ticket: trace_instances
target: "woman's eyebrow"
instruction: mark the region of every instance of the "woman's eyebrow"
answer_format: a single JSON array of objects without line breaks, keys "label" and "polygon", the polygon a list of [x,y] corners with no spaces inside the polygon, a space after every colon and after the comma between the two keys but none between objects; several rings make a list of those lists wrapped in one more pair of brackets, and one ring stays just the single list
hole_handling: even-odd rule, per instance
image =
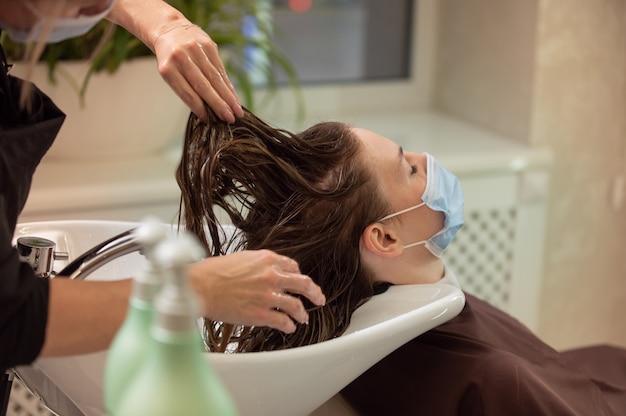
[{"label": "woman's eyebrow", "polygon": [[402,146],[398,146],[399,150],[398,155],[398,164],[401,166],[403,162],[404,158],[404,153],[403,148]]}]

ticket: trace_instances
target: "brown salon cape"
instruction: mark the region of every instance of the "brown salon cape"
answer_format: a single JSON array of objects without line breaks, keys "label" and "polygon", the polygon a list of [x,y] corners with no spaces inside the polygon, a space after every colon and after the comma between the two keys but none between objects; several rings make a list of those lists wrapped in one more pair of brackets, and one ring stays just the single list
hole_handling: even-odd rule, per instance
[{"label": "brown salon cape", "polygon": [[341,394],[360,415],[419,415],[434,416],[457,415],[530,415],[587,415],[591,416],[614,415],[626,416],[626,349],[607,346],[590,347],[560,353],[548,346],[512,317],[473,296],[466,294],[466,305],[460,314],[450,321],[412,340],[375,365],[343,390]]}]

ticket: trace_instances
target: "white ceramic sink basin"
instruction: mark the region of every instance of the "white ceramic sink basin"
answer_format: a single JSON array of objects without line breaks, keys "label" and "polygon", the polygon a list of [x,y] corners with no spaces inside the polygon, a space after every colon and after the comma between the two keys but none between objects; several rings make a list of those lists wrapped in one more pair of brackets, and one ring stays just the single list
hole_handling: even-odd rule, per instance
[{"label": "white ceramic sink basin", "polygon": [[[396,286],[372,299],[355,312],[349,329],[343,336],[319,344],[283,351],[226,355],[207,352],[206,358],[214,367],[233,396],[242,415],[296,416],[309,414],[379,360],[409,340],[456,316],[463,307],[464,297],[460,289],[446,284]],[[32,392],[40,397],[47,407],[61,415],[104,415],[102,400],[102,381],[106,352],[59,358],[38,359],[33,365],[16,369],[18,375]],[[102,221],[60,221],[19,224],[14,237],[27,236],[43,237],[56,242],[58,251],[68,252],[71,260],[97,244],[128,229],[136,227],[139,223]],[[139,270],[145,260],[136,252],[108,263],[87,278],[97,280],[112,280],[131,276]],[[66,262],[56,262],[55,270],[61,270]]]}]

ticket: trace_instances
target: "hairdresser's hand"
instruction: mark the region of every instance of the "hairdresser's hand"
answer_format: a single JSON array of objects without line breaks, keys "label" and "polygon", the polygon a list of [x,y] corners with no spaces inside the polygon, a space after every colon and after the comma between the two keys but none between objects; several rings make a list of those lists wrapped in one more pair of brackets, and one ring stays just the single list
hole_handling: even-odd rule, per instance
[{"label": "hairdresser's hand", "polygon": [[290,334],[296,330],[294,320],[300,323],[308,323],[308,315],[300,299],[290,295],[287,292],[304,296],[317,305],[325,305],[325,297],[318,286],[307,276],[301,274],[296,261],[267,250],[237,252],[226,256],[212,257],[190,266],[189,271],[192,286],[201,299],[203,316],[229,323],[259,326],[268,326]]},{"label": "hairdresser's hand", "polygon": [[227,75],[223,64],[218,53],[218,48],[215,42],[201,29],[195,25],[178,23],[172,27],[164,30],[155,38],[153,46],[158,62],[158,70],[161,75],[176,93],[189,107],[192,111],[206,122],[207,116],[204,105],[205,101],[213,111],[222,119],[228,122],[234,122],[236,117],[243,117],[243,111],[235,90]]},{"label": "hairdresser's hand", "polygon": [[114,5],[107,19],[123,27],[137,37],[157,55],[159,72],[174,91],[189,107],[199,117],[206,121],[204,102],[222,119],[231,122],[235,120],[235,116],[242,117],[243,111],[234,88],[230,82],[218,53],[217,44],[202,30],[193,24],[179,11],[163,0],[116,0]]}]

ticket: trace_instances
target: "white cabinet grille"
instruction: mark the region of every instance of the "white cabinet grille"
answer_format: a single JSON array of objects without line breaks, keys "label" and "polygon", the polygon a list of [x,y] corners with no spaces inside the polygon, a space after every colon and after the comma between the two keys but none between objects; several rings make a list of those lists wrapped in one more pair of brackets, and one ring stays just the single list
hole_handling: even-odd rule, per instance
[{"label": "white cabinet grille", "polygon": [[482,299],[503,310],[509,310],[511,295],[511,287],[516,229],[516,209],[512,207],[497,207],[497,208],[474,210],[465,213],[465,224],[443,256],[447,267],[455,273],[464,290]]}]

